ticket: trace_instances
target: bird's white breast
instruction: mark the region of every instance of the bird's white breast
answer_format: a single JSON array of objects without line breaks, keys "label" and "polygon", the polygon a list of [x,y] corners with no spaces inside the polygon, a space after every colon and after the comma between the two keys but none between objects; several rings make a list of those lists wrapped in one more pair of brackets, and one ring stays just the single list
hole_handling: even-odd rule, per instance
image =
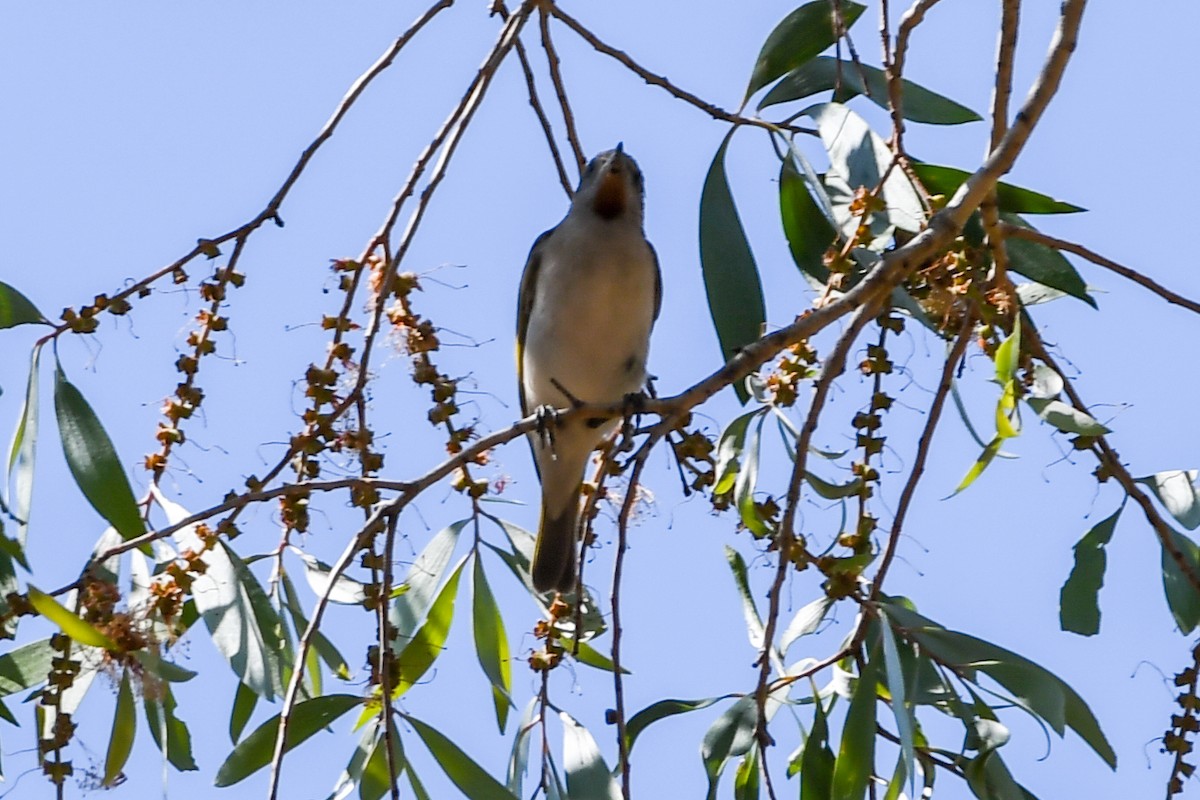
[{"label": "bird's white breast", "polygon": [[571,403],[552,382],[553,378],[578,400],[597,403],[614,402],[644,387],[646,363],[655,305],[656,263],[639,227],[589,218],[581,221],[571,214],[545,242],[523,352],[524,387],[529,408],[546,404],[562,407]]}]

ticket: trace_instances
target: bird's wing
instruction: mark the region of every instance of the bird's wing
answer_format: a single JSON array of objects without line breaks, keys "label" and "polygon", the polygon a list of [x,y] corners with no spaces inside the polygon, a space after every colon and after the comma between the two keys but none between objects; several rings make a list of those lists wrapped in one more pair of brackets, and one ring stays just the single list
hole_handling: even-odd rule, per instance
[{"label": "bird's wing", "polygon": [[516,353],[519,399],[522,416],[527,416],[530,412],[525,395],[523,376],[524,367],[523,360],[523,352],[526,336],[536,294],[537,276],[541,266],[544,244],[556,229],[552,228],[538,236],[531,249],[523,272],[519,290],[516,339]]},{"label": "bird's wing", "polygon": [[655,276],[655,293],[653,319],[656,321],[660,313],[662,302],[662,296],[663,292],[661,271],[658,256],[652,244],[647,239],[646,243],[653,260]]}]

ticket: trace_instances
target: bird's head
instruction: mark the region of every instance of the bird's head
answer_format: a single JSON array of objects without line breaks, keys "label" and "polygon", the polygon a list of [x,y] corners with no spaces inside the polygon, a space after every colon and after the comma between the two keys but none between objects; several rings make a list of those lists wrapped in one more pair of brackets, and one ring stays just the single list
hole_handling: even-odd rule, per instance
[{"label": "bird's head", "polygon": [[599,154],[589,162],[583,175],[573,201],[576,207],[585,207],[603,219],[612,220],[627,218],[640,223],[642,218],[644,190],[642,173],[635,161],[623,151],[623,144],[618,144],[616,148]]}]

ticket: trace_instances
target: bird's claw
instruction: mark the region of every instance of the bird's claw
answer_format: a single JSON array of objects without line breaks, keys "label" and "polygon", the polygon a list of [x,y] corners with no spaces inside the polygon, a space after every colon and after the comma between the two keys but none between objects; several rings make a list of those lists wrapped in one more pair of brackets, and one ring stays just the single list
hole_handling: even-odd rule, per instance
[{"label": "bird's claw", "polygon": [[535,430],[543,446],[555,447],[555,436],[554,432],[559,420],[559,412],[552,406],[547,404],[538,407],[535,411]]}]

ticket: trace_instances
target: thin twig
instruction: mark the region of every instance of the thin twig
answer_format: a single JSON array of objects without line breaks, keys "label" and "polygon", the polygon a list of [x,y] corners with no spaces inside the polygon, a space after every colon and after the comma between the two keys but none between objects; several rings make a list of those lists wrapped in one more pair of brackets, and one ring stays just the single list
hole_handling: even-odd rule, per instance
[{"label": "thin twig", "polygon": [[[995,77],[991,110],[992,122],[987,154],[991,154],[998,146],[1008,128],[1009,101],[1011,97],[1015,56],[1019,27],[1020,0],[1002,0],[1002,17],[997,49]],[[993,257],[992,280],[995,286],[1008,286],[1008,258],[1002,230],[999,226],[1000,221],[996,189],[992,188],[980,207],[981,220],[986,235],[987,245]]]},{"label": "thin twig", "polygon": [[[1200,576],[1174,541],[1175,532],[1162,516],[1147,494],[1141,490],[1132,475],[1121,461],[1119,455],[1112,447],[1105,436],[1097,436],[1095,440],[1095,447],[1091,448],[1105,471],[1116,479],[1128,495],[1138,503],[1160,542],[1162,548],[1176,564],[1194,592],[1200,594]],[[1022,314],[1022,341],[1028,345],[1032,354],[1057,373],[1063,381],[1063,390],[1076,409],[1086,413],[1090,413],[1081,396],[1046,347],[1030,315],[1023,309]]]},{"label": "thin twig", "polygon": [[1038,243],[1055,249],[1073,253],[1097,265],[1105,268],[1145,288],[1168,302],[1182,307],[1195,313],[1200,313],[1200,303],[1173,292],[1142,273],[1111,260],[1081,245],[1045,234],[1035,230],[1002,222],[1000,226],[1005,235]]},{"label": "thin twig", "polygon": [[[387,48],[375,63],[356,80],[316,137],[304,150],[284,181],[266,206],[252,219],[240,226],[212,239],[200,239],[195,247],[182,257],[113,295],[109,301],[125,299],[147,288],[165,276],[171,274],[199,256],[211,252],[211,248],[232,240],[245,238],[269,220],[280,222],[278,213],[286,197],[297,182],[317,151],[334,133],[338,125],[371,82],[392,64],[402,48],[438,13],[453,4],[454,0],[438,0]],[[57,336],[69,327],[65,324],[57,327],[52,335]]]},{"label": "thin twig", "polygon": [[568,99],[561,71],[561,62],[553,43],[549,26],[549,17],[545,3],[539,5],[539,22],[542,46],[546,54],[549,71],[563,117],[568,140],[575,158],[578,174],[582,177],[586,164],[586,156],[581,144],[572,111]]},{"label": "thin twig", "polygon": [[[518,39],[515,45],[517,54],[525,78],[530,104],[536,115],[545,137],[561,184],[568,198],[573,197],[573,188],[567,173],[550,123],[538,94],[535,79],[524,44]],[[506,23],[509,13],[502,0],[496,0],[494,9]]]},{"label": "thin twig", "polygon": [[644,80],[648,84],[662,88],[674,96],[694,106],[714,118],[740,125],[749,125],[775,131],[785,130],[795,133],[817,134],[815,130],[782,123],[776,123],[732,113],[704,100],[699,97],[676,86],[665,77],[651,72],[634,61],[628,54],[606,44],[581,23],[561,9],[557,4],[550,3],[549,12],[568,26],[596,50],[615,59]]},{"label": "thin twig", "polygon": [[962,358],[971,339],[975,321],[972,313],[965,313],[960,333],[947,355],[939,384],[929,409],[925,426],[920,437],[912,469],[901,493],[887,542],[872,584],[870,600],[877,600],[890,567],[895,557],[904,521],[919,482],[924,472],[933,437],[936,432],[945,401],[951,390],[957,365]]}]

